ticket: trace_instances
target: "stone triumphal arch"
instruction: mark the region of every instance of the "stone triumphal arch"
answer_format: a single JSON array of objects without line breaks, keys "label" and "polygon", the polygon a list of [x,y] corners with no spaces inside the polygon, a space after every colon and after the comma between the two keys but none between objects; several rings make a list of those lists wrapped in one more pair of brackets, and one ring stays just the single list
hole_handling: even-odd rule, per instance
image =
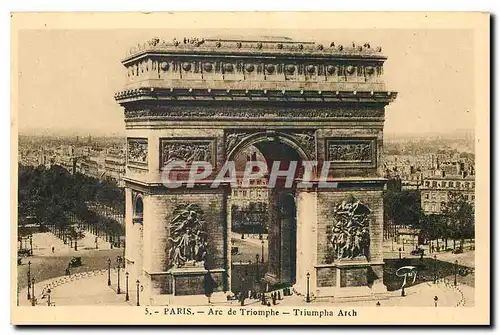
[{"label": "stone triumphal arch", "polygon": [[[132,280],[139,279],[144,287],[142,302],[160,305],[179,296],[203,294],[207,289],[207,277],[214,292],[231,292],[231,227],[228,206],[231,183],[222,183],[214,189],[208,182],[214,175],[189,187],[166,188],[162,182],[164,164],[173,160],[210,162],[215,170],[250,146],[257,147],[269,165],[272,160],[317,162],[310,187],[275,188],[270,190],[269,211],[268,264],[263,281],[269,285],[289,283],[300,294],[305,294],[308,285],[313,297],[367,295],[384,293],[382,247],[384,178],[381,165],[385,108],[397,95],[387,90],[382,77],[385,58],[380,49],[369,45],[323,45],[311,42],[265,39],[259,40],[189,39],[166,41],[155,38],[132,48],[122,62],[126,70],[126,87],[114,97],[124,109],[127,139],[126,196],[126,266]],[[319,188],[319,173],[328,161],[327,180],[334,182],[335,187]],[[170,172],[170,178],[182,180],[187,172],[181,168]],[[294,176],[294,185],[304,177],[303,171]]]}]

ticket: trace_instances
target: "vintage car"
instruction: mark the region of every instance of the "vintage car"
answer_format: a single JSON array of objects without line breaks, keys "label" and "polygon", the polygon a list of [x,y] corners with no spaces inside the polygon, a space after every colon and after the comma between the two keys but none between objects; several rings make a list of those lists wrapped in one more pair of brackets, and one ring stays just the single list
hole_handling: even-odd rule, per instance
[{"label": "vintage car", "polygon": [[417,256],[421,256],[425,255],[425,252],[423,248],[417,248],[411,251],[411,255]]},{"label": "vintage car", "polygon": [[81,258],[82,257],[73,257],[70,262],[70,266],[73,267],[78,267],[82,265]]}]

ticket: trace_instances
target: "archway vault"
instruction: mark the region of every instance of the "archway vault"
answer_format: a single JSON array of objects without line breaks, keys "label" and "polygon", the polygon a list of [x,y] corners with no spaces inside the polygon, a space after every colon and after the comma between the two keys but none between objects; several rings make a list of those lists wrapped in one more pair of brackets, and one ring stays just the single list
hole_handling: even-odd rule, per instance
[{"label": "archway vault", "polygon": [[250,146],[254,145],[258,147],[259,143],[280,142],[288,146],[297,152],[297,153],[302,161],[316,160],[316,147],[315,130],[307,129],[295,129],[293,130],[289,130],[245,131],[232,131],[226,133],[225,138],[226,159],[227,161],[235,159],[238,154]]}]

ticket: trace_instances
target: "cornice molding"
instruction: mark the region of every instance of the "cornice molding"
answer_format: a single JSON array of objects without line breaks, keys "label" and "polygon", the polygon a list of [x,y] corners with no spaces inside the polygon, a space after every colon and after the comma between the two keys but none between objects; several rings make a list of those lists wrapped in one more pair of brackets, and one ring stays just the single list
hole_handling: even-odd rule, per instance
[{"label": "cornice molding", "polygon": [[227,89],[216,89],[170,88],[151,88],[138,88],[119,92],[115,94],[115,100],[122,105],[136,101],[177,101],[181,100],[188,101],[214,101],[218,100],[223,101],[249,101],[290,102],[305,102],[328,103],[334,102],[355,103],[379,103],[388,104],[396,98],[397,93],[389,91],[333,91],[311,90],[283,90],[275,89],[249,90],[239,89],[235,90]]}]

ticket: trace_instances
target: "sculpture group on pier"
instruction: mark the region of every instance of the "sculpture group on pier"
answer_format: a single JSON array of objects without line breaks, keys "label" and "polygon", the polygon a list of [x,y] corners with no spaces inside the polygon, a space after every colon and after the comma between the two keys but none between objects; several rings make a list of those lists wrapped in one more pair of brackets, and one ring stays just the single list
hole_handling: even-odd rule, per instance
[{"label": "sculpture group on pier", "polygon": [[370,240],[369,229],[369,223],[371,211],[368,207],[350,195],[346,200],[339,204],[334,206],[333,213],[334,224],[332,229],[331,240],[334,250],[336,260],[349,259],[354,259],[362,257],[369,257],[369,251]]},{"label": "sculpture group on pier", "polygon": [[207,255],[208,248],[207,233],[205,229],[205,222],[203,219],[203,212],[199,206],[195,204],[181,204],[176,207],[173,214],[173,219],[170,221],[169,254],[170,267],[174,266],[179,267],[187,265],[204,265]]}]

